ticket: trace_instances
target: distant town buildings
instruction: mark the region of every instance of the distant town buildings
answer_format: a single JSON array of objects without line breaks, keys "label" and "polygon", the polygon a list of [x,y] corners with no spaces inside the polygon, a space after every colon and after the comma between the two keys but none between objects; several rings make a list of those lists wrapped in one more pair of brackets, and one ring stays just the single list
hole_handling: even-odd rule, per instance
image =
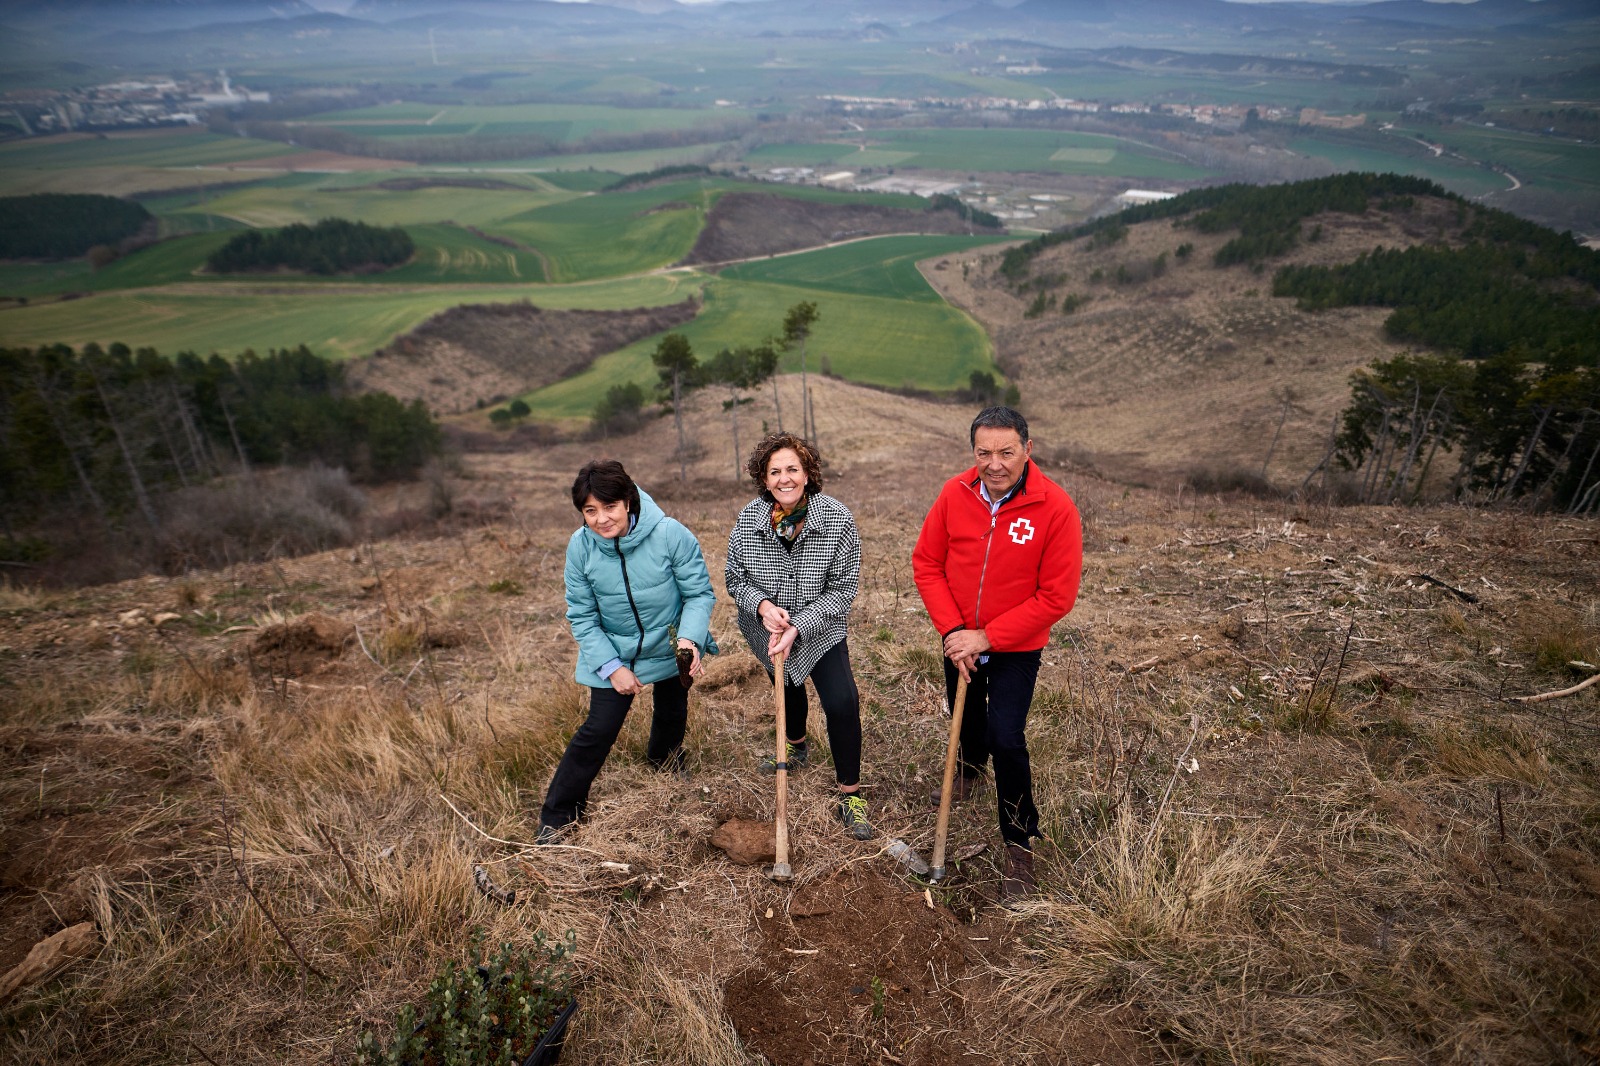
[{"label": "distant town buildings", "polygon": [[185,79],[129,80],[66,90],[18,90],[0,96],[0,111],[14,116],[27,136],[82,130],[105,130],[167,126],[201,125],[207,111],[251,102],[270,103],[270,93],[253,91],[234,85],[225,71],[219,71],[215,79]]}]

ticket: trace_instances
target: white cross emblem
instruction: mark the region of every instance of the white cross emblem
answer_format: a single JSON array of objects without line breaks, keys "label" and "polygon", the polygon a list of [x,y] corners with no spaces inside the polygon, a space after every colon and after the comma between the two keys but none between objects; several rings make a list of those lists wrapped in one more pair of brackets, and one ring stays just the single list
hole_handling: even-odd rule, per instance
[{"label": "white cross emblem", "polygon": [[1009,535],[1014,542],[1020,545],[1025,544],[1033,538],[1035,531],[1031,521],[1024,517],[1019,517],[1013,521],[1008,530]]}]

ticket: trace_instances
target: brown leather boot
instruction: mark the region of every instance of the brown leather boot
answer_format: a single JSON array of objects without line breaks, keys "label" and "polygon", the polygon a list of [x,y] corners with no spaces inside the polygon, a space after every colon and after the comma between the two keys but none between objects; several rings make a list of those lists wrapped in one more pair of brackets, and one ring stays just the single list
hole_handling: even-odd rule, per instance
[{"label": "brown leather boot", "polygon": [[[958,803],[963,802],[980,789],[983,782],[983,776],[979,774],[971,776],[966,776],[958,770],[955,775],[952,787],[952,803]],[[935,805],[941,804],[942,798],[942,785],[935,785],[930,793],[931,802]]]},{"label": "brown leather boot", "polygon": [[1032,851],[1020,845],[1007,843],[1005,869],[1001,887],[1001,903],[1016,902],[1037,891],[1037,882]]}]

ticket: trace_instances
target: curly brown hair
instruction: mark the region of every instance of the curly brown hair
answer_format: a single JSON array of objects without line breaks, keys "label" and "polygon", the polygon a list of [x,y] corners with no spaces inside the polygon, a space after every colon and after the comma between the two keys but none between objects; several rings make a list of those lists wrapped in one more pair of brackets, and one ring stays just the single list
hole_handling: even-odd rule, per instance
[{"label": "curly brown hair", "polygon": [[809,441],[794,434],[780,431],[768,435],[757,443],[750,455],[745,468],[754,482],[761,497],[769,502],[773,502],[773,498],[765,483],[766,472],[772,456],[779,450],[792,449],[798,457],[807,480],[804,492],[808,496],[818,493],[823,485],[820,455]]}]

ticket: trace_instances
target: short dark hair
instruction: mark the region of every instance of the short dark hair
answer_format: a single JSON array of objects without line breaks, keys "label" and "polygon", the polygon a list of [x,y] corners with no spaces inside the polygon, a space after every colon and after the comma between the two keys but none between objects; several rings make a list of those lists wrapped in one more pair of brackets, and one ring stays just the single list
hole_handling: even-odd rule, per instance
[{"label": "short dark hair", "polygon": [[977,428],[1013,429],[1017,432],[1021,441],[1025,444],[1030,440],[1028,424],[1024,416],[1014,409],[1006,406],[993,406],[983,410],[974,418],[969,431],[969,444],[974,447]]},{"label": "short dark hair", "polygon": [[808,481],[804,491],[807,496],[820,492],[823,483],[820,455],[809,441],[792,433],[774,432],[761,439],[752,451],[746,465],[746,470],[754,482],[761,497],[769,502],[775,502],[765,483],[766,472],[772,456],[779,450],[788,449],[796,452]]},{"label": "short dark hair", "polygon": [[587,501],[591,496],[604,505],[626,500],[628,513],[638,515],[640,508],[639,489],[618,460],[594,460],[584,465],[578,473],[572,487],[572,498],[575,508],[581,513]]}]

